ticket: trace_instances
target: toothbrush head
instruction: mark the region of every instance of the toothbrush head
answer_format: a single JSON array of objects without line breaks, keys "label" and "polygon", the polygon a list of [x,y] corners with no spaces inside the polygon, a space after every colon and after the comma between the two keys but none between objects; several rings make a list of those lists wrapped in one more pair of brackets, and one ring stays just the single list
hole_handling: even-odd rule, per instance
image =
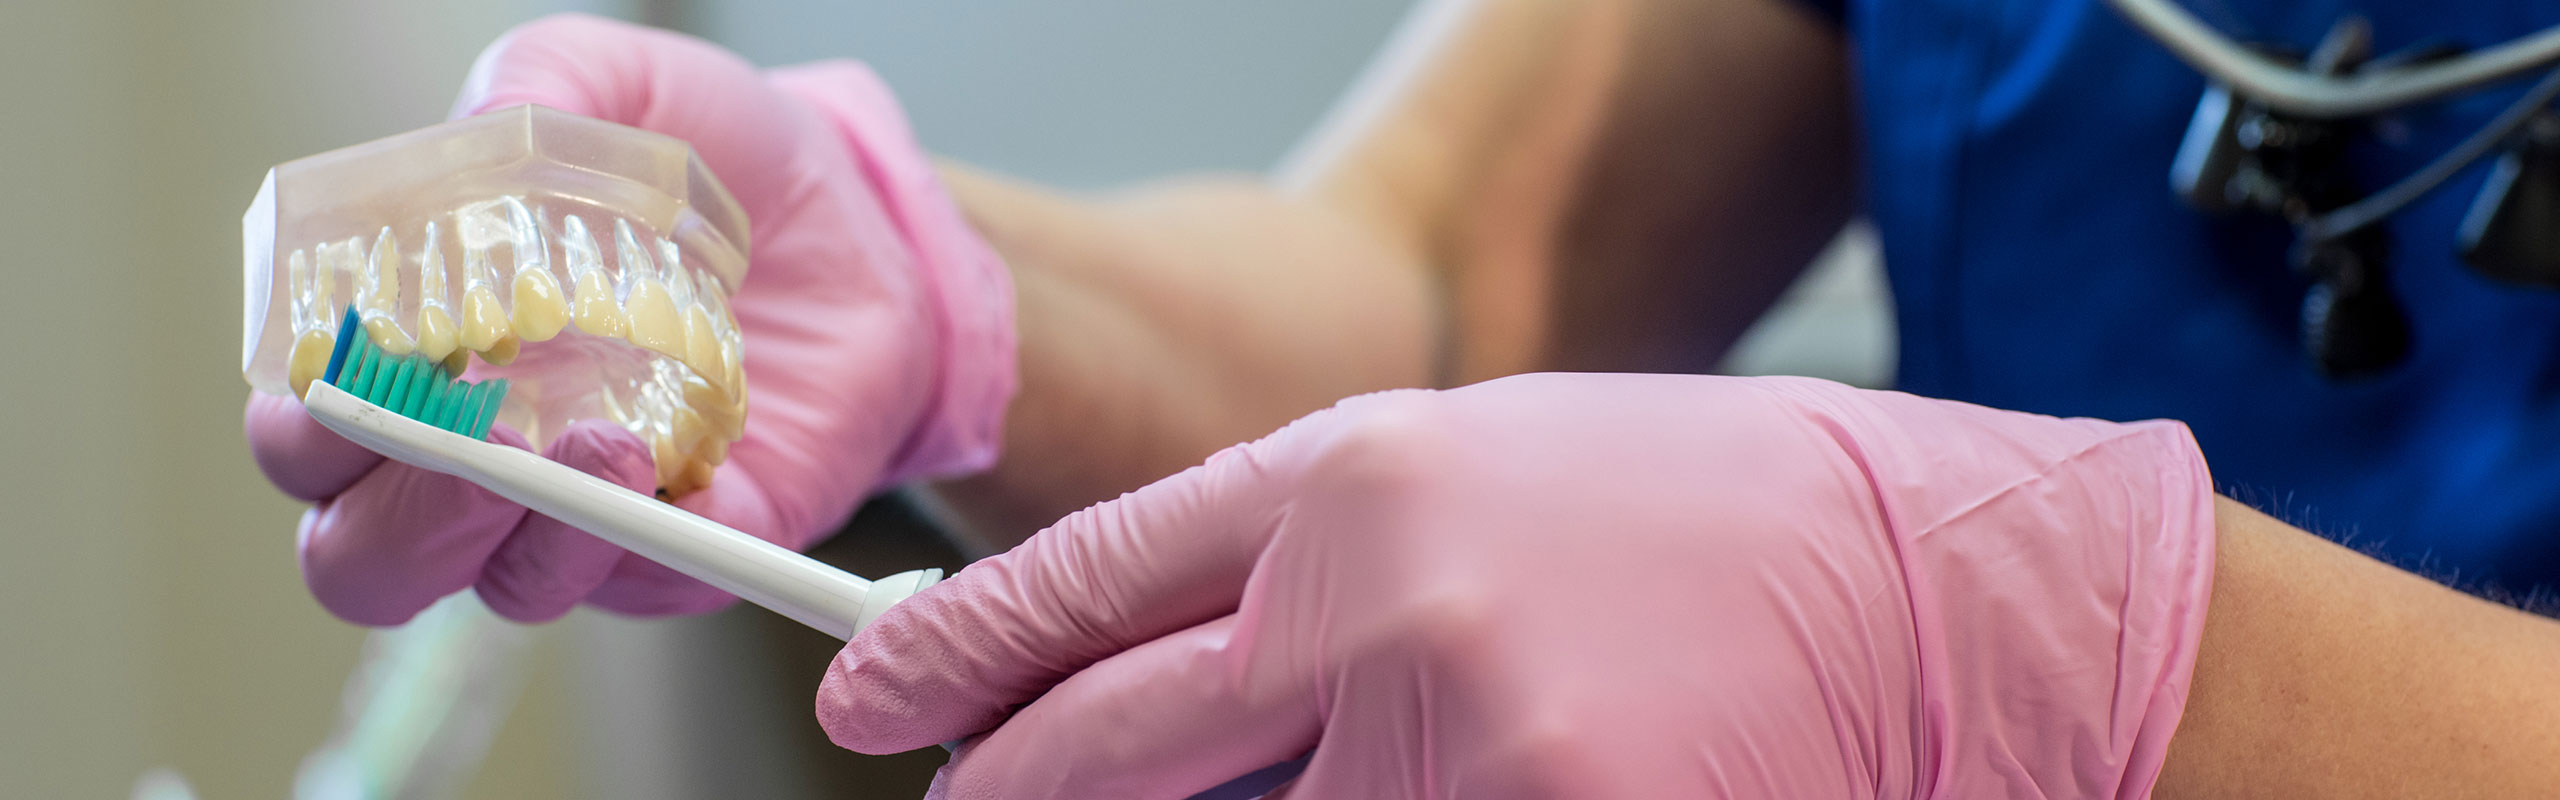
[{"label": "toothbrush head", "polygon": [[342,391],[410,419],[476,439],[484,439],[509,388],[506,378],[472,384],[446,372],[440,362],[416,354],[390,355],[374,344],[370,336],[364,335],[357,310],[350,307],[343,318],[322,379]]}]

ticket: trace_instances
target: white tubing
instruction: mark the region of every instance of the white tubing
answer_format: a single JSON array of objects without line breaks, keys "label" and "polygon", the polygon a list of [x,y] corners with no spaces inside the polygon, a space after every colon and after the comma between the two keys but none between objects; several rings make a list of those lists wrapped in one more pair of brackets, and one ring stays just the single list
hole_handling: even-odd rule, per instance
[{"label": "white tubing", "polygon": [[520,449],[461,436],[391,412],[322,382],[313,382],[305,399],[306,408],[319,422],[356,443],[395,460],[469,480],[501,496],[842,640],[847,639],[889,606],[940,579],[939,569],[910,571],[873,583],[779,546]]},{"label": "white tubing", "polygon": [[2338,76],[2316,75],[2281,63],[2243,47],[2210,28],[2172,0],[2108,0],[2113,8],[2200,72],[2275,110],[2311,118],[2349,118],[2407,105],[2509,77],[2560,61],[2560,25],[2503,44],[2439,63],[2396,68],[2373,74]]}]

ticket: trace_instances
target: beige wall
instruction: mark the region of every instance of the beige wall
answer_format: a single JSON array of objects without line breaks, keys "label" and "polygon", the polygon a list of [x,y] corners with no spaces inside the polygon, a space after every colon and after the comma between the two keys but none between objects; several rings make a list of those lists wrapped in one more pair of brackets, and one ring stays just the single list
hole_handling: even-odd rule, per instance
[{"label": "beige wall", "polygon": [[[322,738],[362,633],[323,614],[303,591],[291,553],[296,506],[264,486],[238,434],[239,216],[268,164],[438,120],[473,53],[508,24],[556,4],[529,0],[466,0],[439,2],[12,0],[0,4],[0,243],[6,242],[0,300],[0,454],[0,797],[122,797],[145,767],[175,766],[208,798],[285,797],[298,759]],[[539,676],[472,796],[555,796],[569,792],[556,676]]]}]

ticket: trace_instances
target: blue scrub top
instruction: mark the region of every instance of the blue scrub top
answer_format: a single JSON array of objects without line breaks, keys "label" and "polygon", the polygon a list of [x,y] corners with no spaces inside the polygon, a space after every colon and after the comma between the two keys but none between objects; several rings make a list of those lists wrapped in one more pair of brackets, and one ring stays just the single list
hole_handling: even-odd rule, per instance
[{"label": "blue scrub top", "polygon": [[[2458,584],[2520,592],[2560,587],[2560,292],[2500,285],[2467,269],[2455,254],[2454,232],[2487,173],[2485,161],[2390,220],[2392,284],[2415,329],[2411,358],[2382,376],[2340,382],[2317,374],[2297,337],[2304,281],[2288,269],[2289,230],[2270,217],[2212,219],[2184,206],[2168,186],[2168,169],[2205,81],[2098,0],[1850,0],[1827,10],[1854,46],[1868,185],[1865,205],[1879,227],[1898,315],[1901,387],[1915,393],[2041,413],[2125,420],[2172,417],[2192,426],[2222,490],[2301,525]],[[2337,18],[2352,11],[2372,20],[2377,53],[2432,39],[2484,48],[2560,23],[2560,4],[2373,0],[2183,0],[2187,7],[2234,39],[2310,48]],[[2527,80],[2392,114],[2396,140],[2368,135],[2355,152],[2354,179],[2368,192],[2406,175],[2471,133],[2520,93]]]}]

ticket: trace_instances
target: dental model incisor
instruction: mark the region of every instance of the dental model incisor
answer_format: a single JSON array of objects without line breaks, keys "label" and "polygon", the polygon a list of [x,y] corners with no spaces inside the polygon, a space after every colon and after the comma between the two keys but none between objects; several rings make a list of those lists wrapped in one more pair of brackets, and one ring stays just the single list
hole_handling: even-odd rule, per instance
[{"label": "dental model incisor", "polygon": [[696,290],[689,272],[674,267],[681,264],[681,255],[672,242],[661,242],[661,264],[669,265],[666,282],[674,305],[682,309],[681,330],[684,344],[682,352],[674,354],[698,376],[724,376],[727,370],[720,364],[721,351],[714,322],[700,299],[710,294]]},{"label": "dental model incisor", "polygon": [[647,249],[641,245],[627,223],[618,219],[616,223],[616,252],[622,262],[622,276],[626,287],[625,314],[628,320],[629,342],[680,360],[685,352],[682,324],[670,291],[657,276],[658,270]]},{"label": "dental model incisor", "polygon": [[581,219],[573,214],[563,221],[562,249],[575,289],[571,316],[575,326],[591,335],[619,339],[627,337],[627,320],[615,296],[611,282],[603,270],[600,247]]},{"label": "dental model incisor", "polygon": [[568,325],[568,307],[560,283],[549,267],[548,249],[534,216],[520,199],[511,196],[503,199],[512,230],[511,249],[515,257],[510,313],[513,332],[525,342],[542,342],[552,338]]}]

